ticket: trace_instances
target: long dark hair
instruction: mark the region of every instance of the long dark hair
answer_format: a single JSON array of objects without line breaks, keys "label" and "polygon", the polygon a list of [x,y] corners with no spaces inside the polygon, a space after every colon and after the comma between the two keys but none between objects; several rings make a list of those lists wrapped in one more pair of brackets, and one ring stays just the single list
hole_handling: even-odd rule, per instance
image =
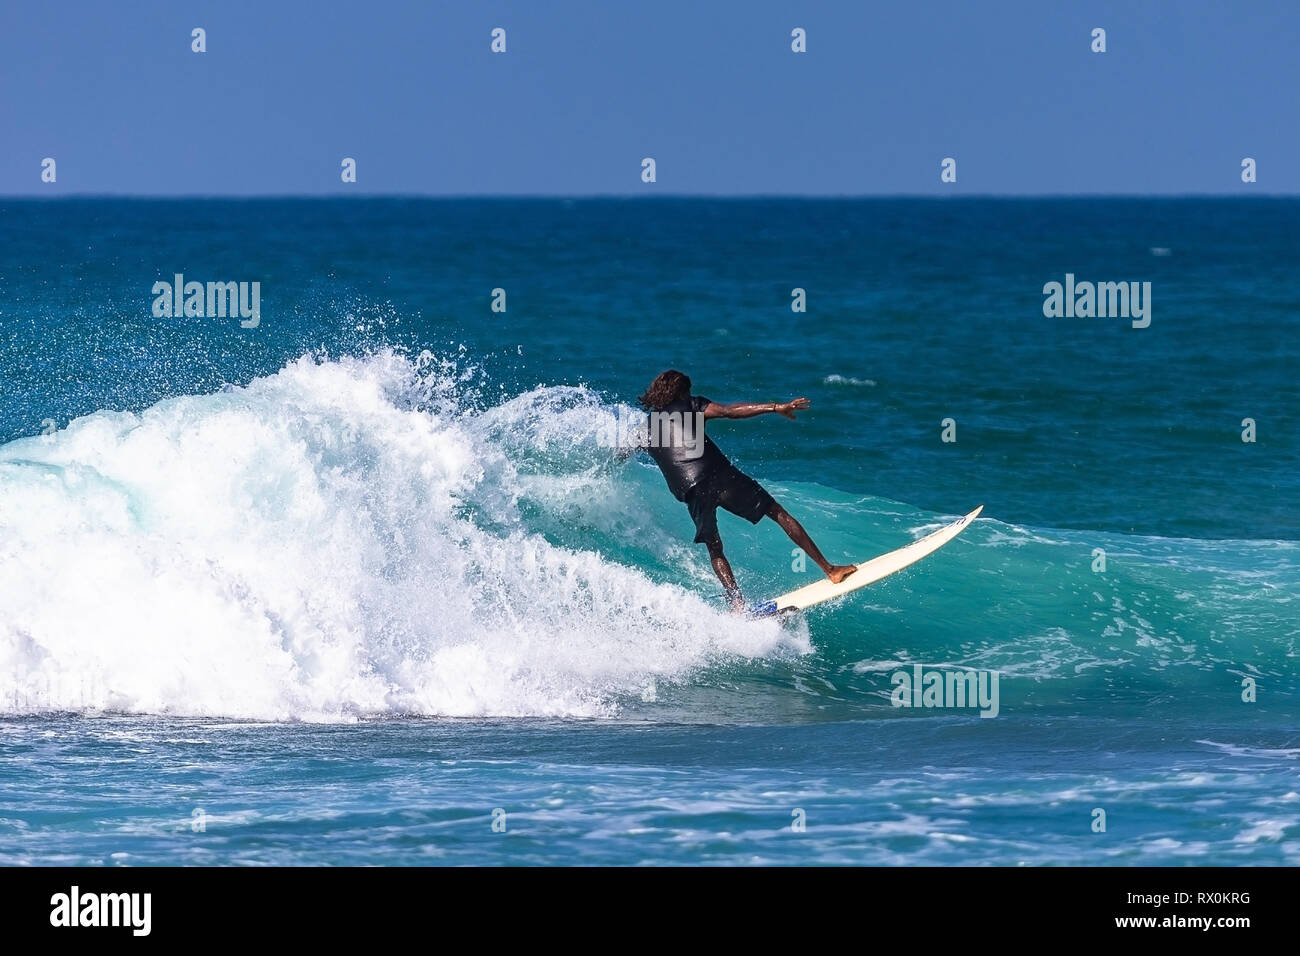
[{"label": "long dark hair", "polygon": [[647,410],[654,411],[662,410],[669,404],[678,399],[690,395],[691,379],[680,371],[669,369],[659,374],[649,386],[646,391],[638,400],[639,404]]}]

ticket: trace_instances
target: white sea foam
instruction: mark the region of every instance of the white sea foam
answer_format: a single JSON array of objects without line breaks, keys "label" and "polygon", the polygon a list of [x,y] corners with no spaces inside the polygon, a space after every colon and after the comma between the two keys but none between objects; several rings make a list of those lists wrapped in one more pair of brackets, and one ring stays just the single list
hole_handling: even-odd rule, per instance
[{"label": "white sea foam", "polygon": [[591,452],[599,401],[585,390],[541,389],[482,412],[461,406],[456,372],[386,354],[324,363],[306,357],[246,387],[161,402],[140,414],[102,412],[76,420],[61,432],[0,447],[0,713],[115,711],[275,720],[346,720],[383,714],[604,716],[616,712],[621,699],[721,660],[808,651],[807,636],[775,624],[734,619],[696,594],[590,552],[563,549],[528,531],[515,512],[523,493],[590,500],[602,491],[591,467],[559,477],[536,465],[536,458]]},{"label": "white sea foam", "polygon": [[831,385],[858,386],[873,387],[877,384],[874,380],[864,379],[838,374],[830,374],[823,378],[823,384]]}]

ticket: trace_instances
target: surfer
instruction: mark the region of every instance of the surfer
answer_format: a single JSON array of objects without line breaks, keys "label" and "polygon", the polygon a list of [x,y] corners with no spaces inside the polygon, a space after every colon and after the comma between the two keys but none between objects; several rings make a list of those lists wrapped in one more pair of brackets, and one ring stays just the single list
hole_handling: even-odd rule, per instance
[{"label": "surfer", "polygon": [[723,548],[717,525],[716,509],[720,507],[755,524],[765,516],[775,520],[795,544],[811,557],[833,583],[837,584],[858,569],[853,565],[831,565],[800,524],[760,484],[737,468],[704,433],[704,421],[714,418],[744,419],[775,412],[794,421],[796,412],[810,407],[809,399],[801,397],[785,403],[745,403],[719,404],[700,396],[691,396],[691,379],[679,370],[666,370],[656,377],[638,401],[649,414],[649,431],[643,446],[658,465],[675,497],[686,504],[697,529],[694,541],[707,547],[713,569],[724,588],[733,610],[743,610],[744,602]]}]

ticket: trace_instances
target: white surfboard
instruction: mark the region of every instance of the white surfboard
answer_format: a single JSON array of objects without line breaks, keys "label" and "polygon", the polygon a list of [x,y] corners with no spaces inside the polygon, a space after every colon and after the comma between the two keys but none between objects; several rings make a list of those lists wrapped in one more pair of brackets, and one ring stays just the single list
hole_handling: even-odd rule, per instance
[{"label": "white surfboard", "polygon": [[858,570],[837,585],[824,577],[816,582],[756,606],[752,613],[760,616],[805,609],[829,601],[876,582],[905,568],[938,550],[962,532],[982,511],[982,505],[965,516],[903,547],[859,564]]}]

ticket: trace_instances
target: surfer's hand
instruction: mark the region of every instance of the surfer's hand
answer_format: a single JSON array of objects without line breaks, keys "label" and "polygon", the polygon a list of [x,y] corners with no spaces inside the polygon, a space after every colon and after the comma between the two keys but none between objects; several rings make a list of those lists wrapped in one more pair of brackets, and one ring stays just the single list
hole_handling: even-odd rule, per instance
[{"label": "surfer's hand", "polygon": [[801,397],[793,400],[782,405],[777,406],[776,411],[783,416],[795,421],[795,410],[807,410],[811,405],[810,400],[805,397]]}]

